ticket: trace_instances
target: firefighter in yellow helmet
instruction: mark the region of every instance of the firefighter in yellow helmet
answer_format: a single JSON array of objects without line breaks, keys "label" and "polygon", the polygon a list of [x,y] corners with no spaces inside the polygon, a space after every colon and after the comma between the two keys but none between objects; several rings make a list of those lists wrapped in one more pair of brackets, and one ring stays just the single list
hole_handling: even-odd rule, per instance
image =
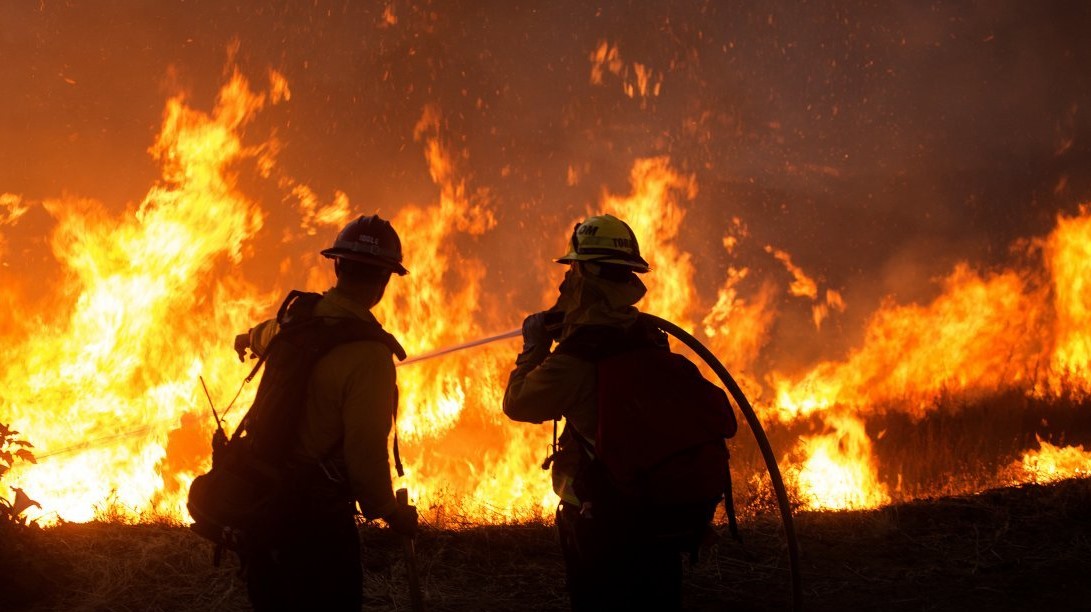
[{"label": "firefighter in yellow helmet", "polygon": [[566,568],[566,582],[573,610],[651,609],[670,610],[681,607],[681,554],[675,545],[666,545],[654,536],[650,523],[658,521],[685,529],[688,537],[701,533],[712,516],[703,509],[698,517],[654,516],[638,504],[614,504],[595,467],[595,441],[601,395],[615,391],[600,388],[595,359],[631,347],[667,348],[666,335],[639,319],[636,304],[647,290],[637,275],[650,271],[649,263],[641,256],[636,236],[626,223],[608,213],[587,218],[573,229],[566,254],[555,261],[570,266],[560,286],[556,305],[551,310],[530,315],[523,323],[524,345],[509,379],[504,398],[504,412],[512,420],[535,423],[566,420],[557,448],[550,459],[554,489],[560,498],[556,521]]},{"label": "firefighter in yellow helmet", "polygon": [[[318,358],[307,380],[303,416],[291,438],[291,457],[304,464],[318,464],[322,470],[300,492],[300,520],[271,539],[249,547],[244,556],[248,593],[257,610],[312,609],[321,601],[325,609],[360,610],[362,594],[362,572],[360,564],[360,543],[354,516],[358,510],[367,519],[381,518],[398,533],[411,536],[417,527],[416,508],[395,503],[387,447],[398,399],[393,356],[406,357],[395,339],[384,332],[370,311],[382,299],[391,274],[405,275],[400,238],[389,222],[374,214],[349,222],[322,255],[333,260],[337,283],[322,295],[304,294],[287,306],[288,315],[320,318],[327,325],[349,322],[367,331],[362,338],[346,338]],[[278,321],[269,320],[236,337],[235,348],[241,360],[247,349],[261,357],[278,332]],[[292,309],[304,309],[309,312],[293,315]]]}]

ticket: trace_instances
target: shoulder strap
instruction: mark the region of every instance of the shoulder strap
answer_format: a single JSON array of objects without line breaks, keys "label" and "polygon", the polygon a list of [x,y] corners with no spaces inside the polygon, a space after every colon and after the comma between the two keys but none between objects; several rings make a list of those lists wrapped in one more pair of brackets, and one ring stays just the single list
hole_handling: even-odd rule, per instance
[{"label": "shoulder strap", "polygon": [[632,326],[625,328],[598,325],[580,326],[560,342],[554,351],[556,353],[570,355],[584,360],[596,362],[618,354],[645,348],[669,348],[666,335],[653,325],[647,323],[642,319],[638,319]]},{"label": "shoulder strap", "polygon": [[321,338],[321,345],[329,344],[326,351],[341,344],[360,341],[374,341],[382,343],[401,361],[407,357],[404,349],[393,335],[385,331],[379,323],[338,317],[313,317],[298,324],[299,326],[308,325],[318,328],[310,332]]},{"label": "shoulder strap", "polygon": [[321,299],[322,295],[312,292],[305,292],[297,290],[292,290],[286,297],[277,311],[276,320],[282,326],[288,324],[294,320],[298,321],[310,317],[315,306]]},{"label": "shoulder strap", "polygon": [[351,318],[337,317],[316,317],[313,313],[315,307],[323,296],[317,293],[293,290],[287,296],[278,310],[276,319],[282,331],[292,333],[306,326],[315,326],[313,333],[322,337],[322,345],[329,344],[327,351],[334,346],[348,342],[370,340],[381,342],[386,345],[399,360],[404,360],[407,356],[404,349],[393,335],[385,331],[379,323]]},{"label": "shoulder strap", "polygon": [[[309,318],[313,311],[314,307],[321,298],[320,294],[295,290],[291,290],[278,308],[275,320],[280,327]],[[243,384],[250,383],[266,362],[269,350],[277,339],[278,334],[273,339],[253,367],[245,379]]]}]

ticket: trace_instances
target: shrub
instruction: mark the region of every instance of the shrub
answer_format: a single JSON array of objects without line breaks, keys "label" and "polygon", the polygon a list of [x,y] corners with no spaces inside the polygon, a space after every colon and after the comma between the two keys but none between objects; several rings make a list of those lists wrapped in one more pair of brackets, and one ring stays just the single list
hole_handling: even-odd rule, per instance
[{"label": "shrub", "polygon": [[[20,460],[32,463],[36,463],[33,453],[29,449],[34,445],[17,437],[19,432],[12,429],[6,424],[0,423],[0,482],[16,461]],[[13,486],[14,498],[10,500],[0,495],[0,526],[5,527],[16,525],[25,527],[34,523],[22,514],[31,507],[40,507],[39,503],[29,498],[22,489]]]}]

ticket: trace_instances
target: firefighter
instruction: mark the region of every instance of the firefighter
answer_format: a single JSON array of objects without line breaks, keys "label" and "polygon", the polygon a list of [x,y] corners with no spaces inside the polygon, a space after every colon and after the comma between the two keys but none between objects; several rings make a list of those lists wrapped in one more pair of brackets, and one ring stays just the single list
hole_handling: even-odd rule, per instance
[{"label": "firefighter", "polygon": [[[308,609],[359,610],[362,603],[362,575],[359,536],[355,519],[356,509],[367,519],[381,518],[398,534],[411,537],[417,528],[416,508],[396,503],[392,488],[387,444],[398,399],[392,348],[385,342],[366,340],[340,343],[317,361],[309,377],[304,414],[293,444],[294,455],[323,464],[322,492],[309,491],[305,519],[267,541],[248,549],[243,556],[249,598],[256,610]],[[377,326],[370,309],[380,302],[392,274],[405,275],[400,239],[390,223],[376,215],[362,216],[346,225],[323,255],[332,260],[337,281],[313,307],[313,316],[358,319]],[[277,322],[271,319],[236,337],[235,348],[241,360],[248,349],[259,357],[277,332]]]},{"label": "firefighter", "polygon": [[[561,501],[555,518],[566,568],[566,583],[573,610],[642,609],[669,610],[681,607],[682,557],[677,547],[654,535],[650,523],[659,520],[637,504],[625,503],[616,496],[594,463],[598,407],[601,400],[595,358],[627,345],[667,347],[665,334],[640,320],[635,305],[647,291],[637,274],[649,272],[649,264],[641,257],[636,236],[628,225],[612,215],[593,216],[574,226],[568,254],[554,261],[568,265],[556,305],[548,311],[532,314],[523,321],[523,347],[508,381],[503,404],[505,415],[516,421],[537,423],[564,418],[565,425],[551,461],[553,486]],[[703,511],[683,528],[695,537],[712,516]]]}]

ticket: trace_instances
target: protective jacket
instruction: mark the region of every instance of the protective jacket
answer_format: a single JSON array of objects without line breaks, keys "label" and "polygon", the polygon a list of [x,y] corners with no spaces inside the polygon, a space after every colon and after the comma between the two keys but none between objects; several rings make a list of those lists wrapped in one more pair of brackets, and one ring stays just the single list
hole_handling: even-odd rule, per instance
[{"label": "protective jacket", "polygon": [[[345,473],[331,475],[346,477],[352,494],[366,519],[385,518],[395,510],[396,504],[392,489],[388,447],[398,395],[391,348],[382,342],[369,340],[345,343],[335,347],[319,360],[313,370],[308,384],[306,409],[294,452],[302,458],[342,468]],[[315,306],[313,313],[316,317],[357,318],[365,322],[376,323],[372,313],[332,287]],[[250,348],[257,355],[262,355],[277,331],[276,320],[269,320],[259,324],[250,330]]]}]

